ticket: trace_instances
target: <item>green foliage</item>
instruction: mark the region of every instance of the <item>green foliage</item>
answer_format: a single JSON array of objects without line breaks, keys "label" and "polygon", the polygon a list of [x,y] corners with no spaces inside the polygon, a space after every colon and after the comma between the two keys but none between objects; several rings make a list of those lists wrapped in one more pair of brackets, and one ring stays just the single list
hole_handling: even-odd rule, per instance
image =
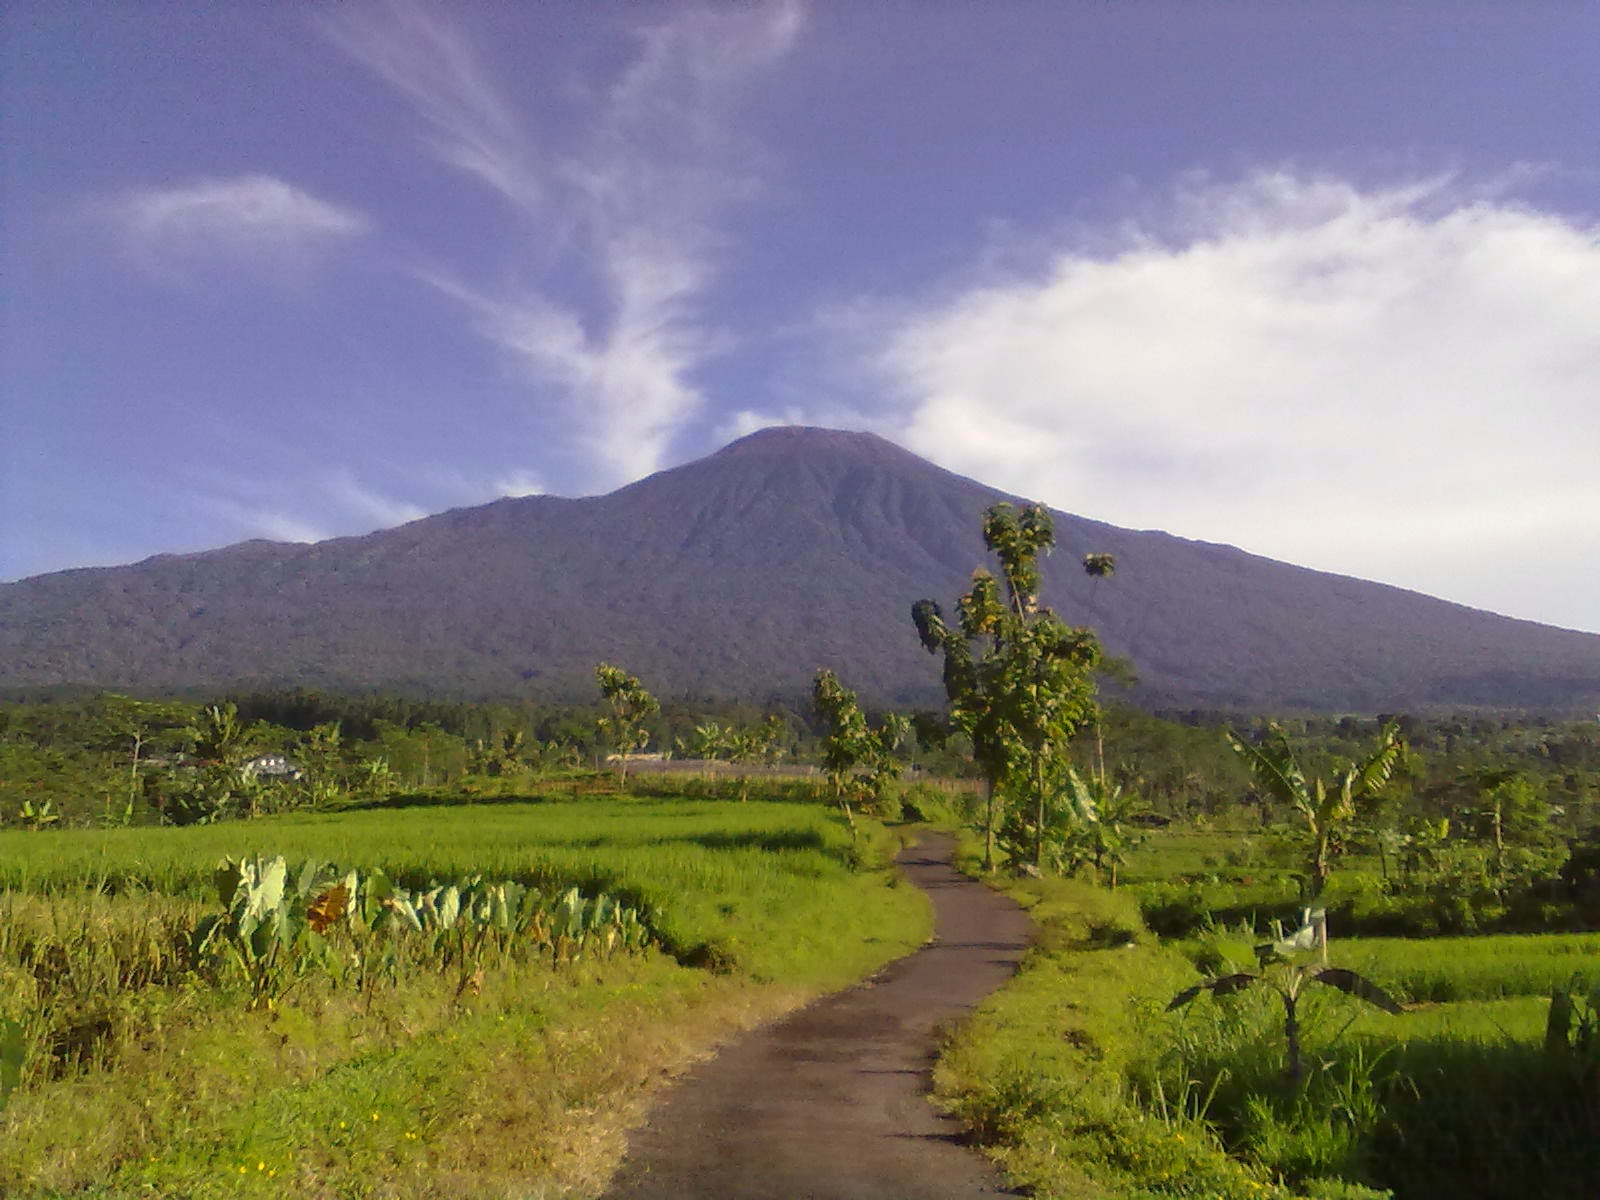
[{"label": "green foliage", "polygon": [[1044,865],[1052,781],[1059,774],[1074,734],[1095,713],[1093,671],[1100,659],[1099,643],[1089,629],[1069,627],[1048,608],[1040,608],[1038,556],[1054,547],[1053,521],[1044,506],[999,504],[986,511],[982,528],[987,546],[999,559],[1005,591],[989,571],[979,568],[972,577],[972,588],[958,600],[956,626],[949,626],[936,602],[925,599],[914,604],[911,615],[925,650],[944,655],[944,682],[952,723],[971,740],[975,759],[988,787],[985,821],[985,869],[993,869],[997,794],[1003,794],[1018,807],[1018,819],[1031,825],[1030,856],[1036,868]]},{"label": "green foliage", "polygon": [[1060,827],[1051,843],[1061,865],[1070,871],[1087,863],[1113,889],[1117,888],[1120,869],[1127,863],[1129,854],[1145,842],[1147,834],[1134,822],[1148,810],[1143,798],[1130,788],[1108,782],[1103,774],[1084,774],[1070,767],[1065,770],[1062,791],[1064,803],[1054,806],[1066,819],[1057,821]]},{"label": "green foliage", "polygon": [[1396,722],[1385,725],[1365,758],[1338,766],[1331,786],[1320,777],[1308,780],[1281,724],[1269,724],[1261,742],[1245,741],[1230,731],[1227,736],[1230,745],[1248,764],[1258,787],[1278,801],[1292,808],[1306,825],[1307,897],[1317,899],[1326,887],[1338,838],[1345,834],[1387,785],[1405,749]]},{"label": "green foliage", "polygon": [[[1168,1012],[1184,1007],[1204,992],[1219,998],[1232,995],[1259,981],[1277,993],[1283,1005],[1287,1068],[1290,1079],[1298,1083],[1305,1075],[1298,1002],[1307,983],[1326,985],[1397,1016],[1403,1010],[1382,988],[1355,971],[1326,964],[1326,911],[1307,909],[1303,915],[1301,927],[1294,934],[1254,947],[1259,968],[1256,972],[1232,971],[1186,988],[1170,1000]],[[1323,960],[1316,962],[1299,961],[1303,954],[1319,949]]]},{"label": "green foliage", "polygon": [[396,956],[388,941],[414,935],[421,941],[420,960],[456,974],[458,994],[481,983],[487,954],[502,960],[517,952],[548,954],[554,963],[645,947],[651,936],[638,910],[602,894],[589,901],[574,887],[549,900],[517,881],[487,882],[477,876],[412,892],[396,887],[383,872],[342,871],[313,860],[292,874],[281,857],[223,861],[215,878],[224,913],[201,922],[194,936],[197,960],[224,947],[249,983],[249,1008],[273,1008],[289,989],[315,970],[343,977],[349,964],[363,988],[373,980],[375,964],[386,964],[392,974]]},{"label": "green foliage", "polygon": [[899,815],[889,811],[894,781],[899,777],[901,766],[895,752],[909,730],[909,720],[897,714],[889,714],[878,729],[872,729],[853,692],[842,685],[832,671],[824,669],[816,674],[813,690],[814,704],[828,731],[823,746],[823,762],[831,793],[853,829],[854,823],[853,806],[878,816]]},{"label": "green foliage", "polygon": [[659,703],[644,688],[637,678],[609,664],[602,663],[596,668],[595,675],[607,712],[597,720],[597,729],[602,739],[610,745],[617,756],[619,780],[626,781],[627,756],[643,750],[648,743],[647,719],[659,712]]}]

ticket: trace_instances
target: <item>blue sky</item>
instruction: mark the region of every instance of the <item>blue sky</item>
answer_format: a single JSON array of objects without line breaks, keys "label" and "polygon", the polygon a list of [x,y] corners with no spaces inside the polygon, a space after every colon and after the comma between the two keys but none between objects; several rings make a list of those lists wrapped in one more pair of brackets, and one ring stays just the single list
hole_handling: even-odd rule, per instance
[{"label": "blue sky", "polygon": [[663,4],[137,4],[12,0],[0,24],[0,579],[220,545],[253,536],[299,541],[364,531],[508,494],[593,494],[701,455],[763,424],[797,422],[873,430],[955,470],[1089,517],[1215,541],[1553,624],[1600,631],[1600,6],[1589,3],[1473,4],[846,3],[686,6]]}]

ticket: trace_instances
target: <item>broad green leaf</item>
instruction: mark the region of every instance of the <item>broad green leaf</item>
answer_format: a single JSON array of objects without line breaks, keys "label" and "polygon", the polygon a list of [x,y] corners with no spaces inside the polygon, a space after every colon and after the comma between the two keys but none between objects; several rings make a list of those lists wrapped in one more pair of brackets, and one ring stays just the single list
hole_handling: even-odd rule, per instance
[{"label": "broad green leaf", "polygon": [[1355,972],[1344,968],[1322,966],[1306,968],[1306,975],[1311,980],[1332,986],[1397,1016],[1403,1011],[1398,1003],[1376,984]]}]

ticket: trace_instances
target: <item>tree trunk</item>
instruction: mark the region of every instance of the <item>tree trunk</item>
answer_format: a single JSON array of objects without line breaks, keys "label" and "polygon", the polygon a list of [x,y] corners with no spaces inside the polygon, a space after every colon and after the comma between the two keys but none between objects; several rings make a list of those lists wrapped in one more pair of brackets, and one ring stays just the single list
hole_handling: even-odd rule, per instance
[{"label": "tree trunk", "polygon": [[1042,753],[1035,756],[1032,782],[1035,790],[1036,808],[1036,822],[1034,848],[1034,867],[1042,874],[1043,868],[1046,810],[1046,802]]},{"label": "tree trunk", "polygon": [[1285,992],[1282,996],[1285,1008],[1285,1032],[1287,1048],[1289,1076],[1297,1085],[1303,1078],[1303,1065],[1301,1053],[1297,1015],[1297,1001],[1295,995]]},{"label": "tree trunk", "polygon": [[125,824],[131,822],[138,792],[138,771],[142,746],[144,738],[143,731],[139,730],[133,734],[132,760],[130,771],[130,785],[128,802],[125,812]]},{"label": "tree trunk", "polygon": [[1314,842],[1309,899],[1315,900],[1321,896],[1330,873],[1329,858],[1329,839],[1326,834],[1314,833]]},{"label": "tree trunk", "polygon": [[995,782],[991,777],[985,780],[986,791],[984,871],[991,873],[994,869],[994,814]]}]

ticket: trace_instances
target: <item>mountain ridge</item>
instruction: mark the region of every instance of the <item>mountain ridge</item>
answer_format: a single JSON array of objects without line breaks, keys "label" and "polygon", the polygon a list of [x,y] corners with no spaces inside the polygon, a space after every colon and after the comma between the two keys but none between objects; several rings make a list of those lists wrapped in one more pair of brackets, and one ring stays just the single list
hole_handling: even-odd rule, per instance
[{"label": "mountain ridge", "polygon": [[[498,698],[592,699],[594,663],[619,661],[664,697],[757,698],[801,695],[816,668],[827,665],[876,702],[938,705],[939,665],[918,646],[908,609],[924,596],[949,607],[987,556],[978,527],[983,508],[1011,496],[934,465],[874,434],[776,426],[598,497],[514,497],[428,516],[388,530],[308,544],[256,540],[187,555],[157,555],[126,566],[74,569],[0,585],[0,689],[71,685],[167,690],[254,686],[424,691]],[[1044,563],[1044,596],[1068,621],[1096,626],[1111,652],[1131,659],[1140,678],[1136,699],[1163,708],[1341,711],[1457,707],[1592,711],[1600,700],[1600,637],[1501,616],[1393,587],[1277,562],[1224,544],[1132,530],[1058,511],[1058,552]],[[1115,553],[1119,570],[1109,581],[1088,580],[1078,562],[1089,551]]]}]

